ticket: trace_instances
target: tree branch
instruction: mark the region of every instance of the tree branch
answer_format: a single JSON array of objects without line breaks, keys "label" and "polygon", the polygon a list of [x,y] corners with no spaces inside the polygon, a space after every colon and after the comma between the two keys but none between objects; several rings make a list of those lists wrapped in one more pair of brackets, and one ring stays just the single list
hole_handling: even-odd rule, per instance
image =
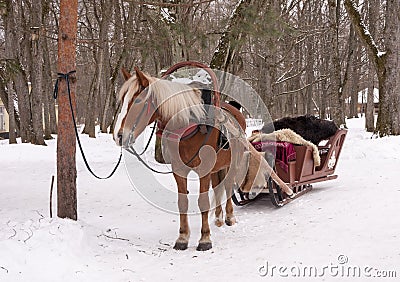
[{"label": "tree branch", "polygon": [[379,52],[378,48],[375,42],[363,21],[360,13],[358,10],[356,5],[353,0],[345,0],[344,5],[348,15],[354,27],[358,34],[360,39],[367,50],[370,58],[374,63],[377,70],[379,70],[385,57],[385,53]]},{"label": "tree branch", "polygon": [[216,1],[214,0],[206,0],[197,2],[189,3],[164,3],[158,2],[142,1],[128,0],[124,0],[124,2],[128,2],[139,5],[145,5],[161,7],[167,8],[168,7],[190,7],[198,5],[212,2]]},{"label": "tree branch", "polygon": [[273,83],[273,85],[277,85],[283,83],[300,75],[304,72],[305,69],[304,68],[302,69],[297,73],[291,76],[285,78],[286,75],[293,70],[294,66],[293,66],[279,78],[278,79],[277,81]]},{"label": "tree branch", "polygon": [[310,83],[309,83],[298,89],[293,90],[289,91],[282,92],[277,95],[278,96],[280,96],[290,94],[296,93],[301,91],[312,85],[328,78],[328,76],[321,76],[320,78]]}]

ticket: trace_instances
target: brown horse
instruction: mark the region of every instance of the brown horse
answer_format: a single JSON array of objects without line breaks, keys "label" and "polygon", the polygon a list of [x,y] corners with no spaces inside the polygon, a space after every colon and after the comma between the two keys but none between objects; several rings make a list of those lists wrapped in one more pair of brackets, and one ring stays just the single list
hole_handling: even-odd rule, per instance
[{"label": "brown horse", "polygon": [[[179,236],[173,248],[180,250],[187,249],[190,233],[187,214],[188,206],[187,174],[192,170],[199,175],[200,183],[200,192],[198,202],[202,218],[201,236],[197,249],[201,251],[209,250],[212,246],[208,218],[210,203],[208,194],[210,183],[214,189],[216,204],[215,213],[217,226],[223,225],[223,214],[221,204],[221,200],[224,190],[227,195],[225,224],[230,225],[236,224],[231,200],[232,186],[240,185],[244,177],[239,167],[244,165],[242,161],[245,152],[249,152],[248,143],[243,134],[245,127],[245,119],[238,109],[228,104],[222,103],[221,108],[210,107],[208,111],[201,98],[201,91],[187,85],[152,77],[135,68],[135,75],[124,72],[125,82],[120,91],[119,98],[122,107],[114,128],[114,138],[117,144],[126,147],[132,145],[136,139],[152,121],[157,121],[160,128],[169,133],[162,143],[168,152],[174,177],[176,181],[178,190],[178,207],[180,215],[180,223]],[[201,124],[199,129],[184,137],[181,134],[194,123]],[[221,132],[228,136],[229,148],[219,145]],[[293,192],[281,181],[277,180],[282,187],[289,195]],[[275,180],[276,176],[265,161],[267,167],[266,171],[272,175]],[[167,137],[179,134],[178,138]],[[226,176],[222,182],[221,176]],[[255,154],[253,149],[249,150]]]}]

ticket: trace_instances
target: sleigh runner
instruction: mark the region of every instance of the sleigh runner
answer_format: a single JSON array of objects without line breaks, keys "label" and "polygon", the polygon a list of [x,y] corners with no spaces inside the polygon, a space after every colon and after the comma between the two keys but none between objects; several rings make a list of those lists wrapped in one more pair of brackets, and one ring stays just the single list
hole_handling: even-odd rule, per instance
[{"label": "sleigh runner", "polygon": [[[320,160],[319,165],[315,165],[315,160],[313,157],[313,147],[309,145],[300,145],[290,144],[292,149],[294,150],[294,154],[289,152],[289,157],[285,168],[282,164],[282,160],[273,156],[267,152],[266,156],[267,160],[274,169],[279,177],[292,189],[294,194],[289,197],[285,194],[277,183],[269,178],[265,187],[253,189],[248,192],[244,192],[239,188],[236,193],[233,193],[232,198],[235,204],[241,206],[250,202],[256,198],[260,193],[269,195],[272,202],[275,206],[280,207],[288,203],[311,190],[313,183],[321,182],[329,180],[336,179],[335,170],[347,132],[345,129],[339,129],[336,133],[327,140],[326,144],[317,147]],[[276,141],[275,147],[282,150],[287,150],[287,142]],[[259,151],[269,151],[259,143],[251,143]]]}]

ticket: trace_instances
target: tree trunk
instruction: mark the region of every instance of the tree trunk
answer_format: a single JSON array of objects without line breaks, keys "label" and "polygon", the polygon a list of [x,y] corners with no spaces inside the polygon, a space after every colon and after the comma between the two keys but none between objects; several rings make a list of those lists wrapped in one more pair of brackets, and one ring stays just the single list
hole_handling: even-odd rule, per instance
[{"label": "tree trunk", "polygon": [[[371,56],[369,57],[367,66],[368,72],[368,76],[367,80],[368,82],[367,88],[368,88],[366,105],[365,120],[365,127],[368,132],[374,132],[375,130],[374,111],[375,113],[374,107],[375,109],[374,102],[374,93],[375,83],[375,71]],[[379,17],[379,0],[370,0],[368,4],[368,25],[369,31],[372,37],[376,39],[376,34],[378,21]]]},{"label": "tree trunk", "polygon": [[[51,134],[57,134],[57,125],[55,109],[55,101],[52,94],[53,88],[51,67],[50,54],[48,45],[47,32],[46,28],[44,26],[43,31],[43,35],[44,37],[42,41],[43,55],[43,90],[42,94],[43,94],[44,115],[45,127],[45,139],[52,139]],[[48,24],[48,7],[46,6],[43,12],[43,18],[45,26],[49,25]]]},{"label": "tree trunk", "polygon": [[89,137],[95,138],[95,129],[96,121],[101,122],[100,117],[102,117],[104,102],[108,93],[107,85],[109,82],[109,75],[110,77],[108,66],[109,55],[108,48],[108,35],[112,12],[111,1],[107,0],[102,3],[100,11],[100,14],[95,13],[96,18],[99,26],[99,44],[96,55],[96,78],[94,86],[94,90],[91,95],[87,106],[87,113],[84,132],[89,134]]},{"label": "tree trunk", "polygon": [[95,103],[96,97],[95,97],[97,90],[95,87],[98,73],[97,72],[97,68],[96,71],[92,80],[90,90],[88,97],[85,114],[85,125],[83,131],[83,133],[88,134],[90,138],[91,137],[95,138],[95,121],[96,105]]},{"label": "tree trunk", "polygon": [[[320,91],[320,118],[325,119],[330,118],[329,112],[327,111],[328,107],[328,89],[329,85],[325,79],[321,80],[320,85],[321,90]],[[324,54],[322,55],[321,56],[321,73],[326,74],[329,72],[329,56],[328,54]],[[328,44],[327,38],[328,37],[324,36],[321,45],[323,49],[327,48],[327,42]]]},{"label": "tree trunk", "polygon": [[359,76],[357,70],[360,67],[358,63],[358,52],[357,54],[358,47],[356,44],[354,27],[350,24],[349,36],[348,43],[348,51],[346,63],[346,68],[343,81],[343,88],[347,94],[346,97],[350,97],[350,102],[348,116],[350,118],[358,117],[357,113],[358,97],[358,86]]},{"label": "tree trunk", "polygon": [[258,13],[257,7],[261,7],[266,1],[258,1],[257,3],[253,0],[241,0],[229,20],[226,30],[224,30],[216,48],[213,56],[210,63],[211,68],[220,70],[227,71],[235,56],[239,50],[246,36],[244,29],[245,25],[249,25],[255,21],[256,17],[256,13]]},{"label": "tree trunk", "polygon": [[14,111],[14,100],[15,102],[14,95],[14,91],[11,79],[7,84],[8,92],[8,103],[9,123],[9,144],[13,144],[17,143],[16,138],[16,127]]},{"label": "tree trunk", "polygon": [[114,36],[114,40],[121,42],[121,45],[115,46],[115,54],[114,56],[119,59],[114,59],[116,62],[112,68],[111,83],[108,98],[109,102],[106,106],[106,108],[108,104],[108,109],[105,109],[105,114],[103,118],[103,129],[109,128],[109,132],[112,133],[113,131],[115,112],[117,109],[117,94],[115,90],[117,87],[121,71],[121,67],[124,61],[128,56],[128,52],[127,39],[125,35],[127,31],[122,18],[122,10],[119,1],[115,1],[114,4],[114,29],[115,31]]},{"label": "tree trunk", "polygon": [[375,131],[374,110],[375,107],[374,102],[375,76],[374,69],[371,62],[369,62],[368,65],[368,79],[367,77],[368,82],[367,99],[366,103],[365,120],[365,126],[367,131],[369,132],[373,132]]},{"label": "tree trunk", "polygon": [[[21,37],[19,29],[14,28],[21,20],[20,17],[16,17],[14,10],[15,8],[12,1],[6,1],[5,37],[7,57],[9,58],[12,65],[13,70],[10,74],[10,78],[13,82],[18,100],[19,128],[19,133],[21,138],[21,142],[24,143],[30,142],[31,138],[31,119],[29,95],[25,73],[18,57],[20,50],[19,41],[16,39]],[[21,5],[18,1],[18,6]],[[16,120],[17,124],[18,120]]]},{"label": "tree trunk", "polygon": [[[400,82],[398,81],[400,68],[400,52],[399,48],[400,36],[400,4],[399,0],[387,0],[386,23],[384,32],[384,36],[386,52],[384,56],[385,65],[384,66],[385,72],[382,73],[381,78],[384,85],[387,105],[389,107],[384,107],[380,108],[380,112],[387,111],[389,116],[388,120],[388,124],[383,121],[379,121],[379,116],[377,127],[378,131],[384,135],[389,134],[396,135],[400,135],[400,104],[399,106],[400,98]],[[384,130],[387,128],[388,126],[388,130]]]},{"label": "tree trunk", "polygon": [[[313,36],[309,36],[306,40],[305,46],[306,48],[306,70],[305,68],[306,74],[306,85],[310,85],[305,90],[306,101],[305,102],[305,113],[314,115],[313,93],[314,93],[312,84],[315,78],[314,75],[315,70],[314,67],[314,57],[315,53],[314,44],[314,40]],[[311,1],[306,4],[308,9],[307,18],[308,25],[312,27],[312,19],[313,15],[311,5]]]},{"label": "tree trunk", "polygon": [[[64,218],[77,219],[76,166],[76,141],[69,103],[66,81],[65,79],[59,79],[59,86],[58,100],[59,108],[59,117],[57,147],[57,213],[59,217]],[[77,26],[78,0],[60,0],[60,12],[58,50],[58,71],[62,73],[66,73],[76,69],[76,46]],[[73,110],[76,112],[76,102],[75,98],[76,88],[76,79],[71,78],[70,81],[70,87]]]},{"label": "tree trunk", "polygon": [[122,43],[114,47],[114,57],[111,57],[111,62],[114,61],[114,64],[110,63],[109,70],[111,78],[109,86],[107,90],[107,94],[105,99],[105,103],[101,120],[101,132],[106,133],[111,126],[112,128],[113,119],[113,115],[115,108],[116,97],[115,88],[118,76],[120,72],[122,62],[125,56],[126,52],[126,48],[125,43],[122,37],[122,28],[121,9],[119,1],[113,2],[114,20],[114,31],[113,40],[122,42]]},{"label": "tree trunk", "polygon": [[[4,83],[3,80],[0,79],[0,100],[4,102],[3,103],[8,114],[9,108],[9,103],[7,87]],[[19,119],[19,115],[14,102],[14,109],[13,114],[15,118],[15,126],[17,133],[17,137],[18,135],[18,134],[20,126]]]},{"label": "tree trunk", "polygon": [[32,116],[33,134],[31,142],[36,145],[46,145],[44,140],[43,121],[43,113],[42,92],[43,86],[42,75],[43,57],[42,40],[44,40],[44,34],[42,34],[42,7],[41,0],[34,5],[32,5],[32,13],[31,42],[31,53],[32,59],[30,68],[31,70],[31,82]]},{"label": "tree trunk", "polygon": [[22,67],[18,62],[18,70],[16,74],[15,73],[14,84],[18,101],[18,110],[20,123],[19,130],[20,135],[22,143],[26,143],[30,142],[31,138],[31,130],[32,126],[31,119],[31,108],[29,98],[29,91],[25,73],[22,69]]},{"label": "tree trunk", "polygon": [[7,100],[5,105],[8,109],[9,121],[9,144],[17,143],[16,138],[16,125],[14,111],[15,113],[15,108],[14,104],[15,100],[14,89],[12,79],[14,75],[15,62],[14,58],[14,54],[13,50],[15,42],[13,42],[15,39],[15,35],[13,31],[14,27],[13,25],[14,23],[13,15],[12,4],[7,2],[6,13],[6,17],[4,22],[5,26],[5,54],[7,61],[5,69],[7,82]]},{"label": "tree trunk", "polygon": [[320,103],[320,118],[325,119],[329,118],[326,110],[327,108],[327,101],[328,93],[326,83],[327,85],[326,80],[322,80],[321,83]]},{"label": "tree trunk", "polygon": [[331,60],[331,64],[330,68],[331,72],[331,82],[330,89],[332,117],[333,121],[339,126],[345,123],[344,104],[343,91],[343,87],[341,81],[341,68],[339,50],[339,19],[340,17],[339,0],[329,0],[329,16],[330,26],[329,30],[330,36]]}]

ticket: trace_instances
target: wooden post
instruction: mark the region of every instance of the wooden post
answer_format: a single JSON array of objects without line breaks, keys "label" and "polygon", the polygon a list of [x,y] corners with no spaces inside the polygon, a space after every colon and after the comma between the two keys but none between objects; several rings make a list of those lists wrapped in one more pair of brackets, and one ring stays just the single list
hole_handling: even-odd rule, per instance
[{"label": "wooden post", "polygon": [[[57,151],[57,213],[58,217],[76,220],[77,216],[76,169],[76,142],[73,122],[71,116],[66,80],[61,78],[59,81],[58,102],[58,128]],[[60,0],[60,13],[58,43],[58,72],[63,73],[67,73],[76,69],[76,45],[78,0]],[[70,85],[71,95],[74,112],[76,112],[76,103],[75,99],[76,85],[76,81],[75,77],[70,77]]]}]

